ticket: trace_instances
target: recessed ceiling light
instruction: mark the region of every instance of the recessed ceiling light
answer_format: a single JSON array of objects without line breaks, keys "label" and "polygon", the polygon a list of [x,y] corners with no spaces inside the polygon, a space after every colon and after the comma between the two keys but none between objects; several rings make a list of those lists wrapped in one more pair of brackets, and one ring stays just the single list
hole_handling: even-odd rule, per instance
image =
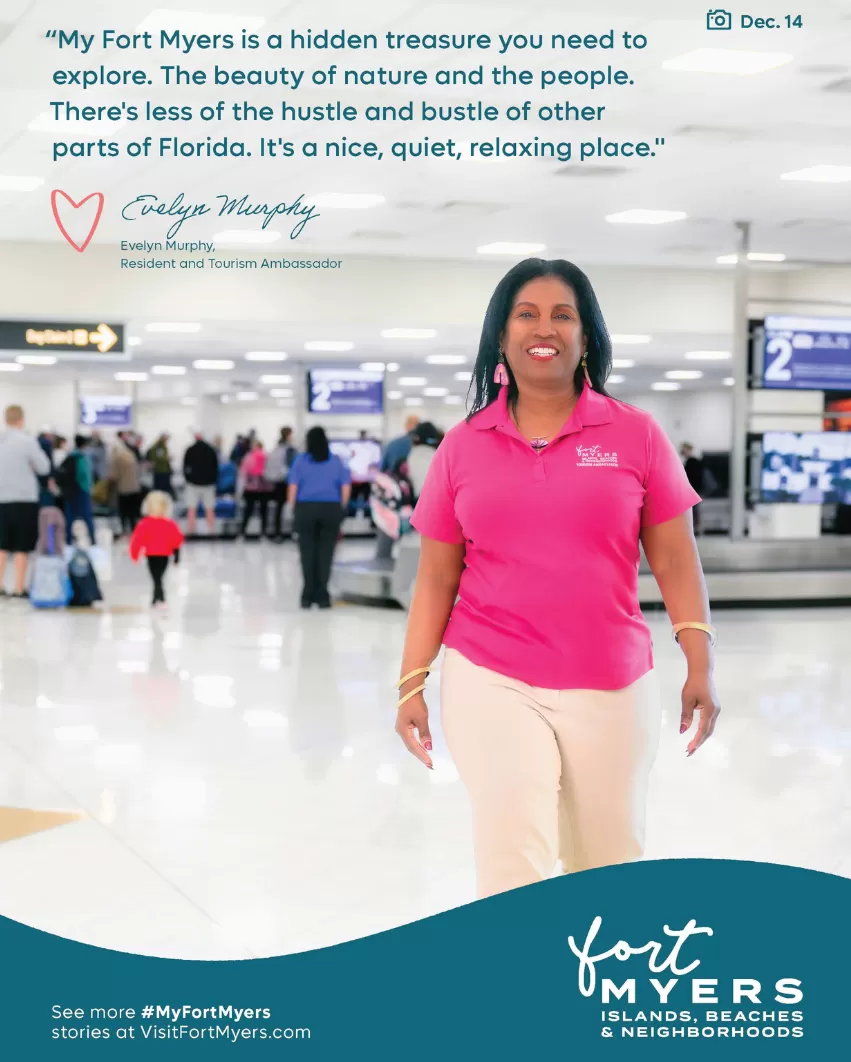
[{"label": "recessed ceiling light", "polygon": [[222,359],[200,359],[193,362],[193,366],[196,370],[223,371],[233,370],[235,364],[232,360]]},{"label": "recessed ceiling light", "polygon": [[428,382],[426,378],[422,377],[402,377],[397,381],[400,386],[407,387],[425,387]]},{"label": "recessed ceiling light", "polygon": [[733,386],[735,383],[735,379],[732,377],[728,377],[723,380],[723,384],[726,386]]},{"label": "recessed ceiling light", "polygon": [[635,363],[633,360],[625,359],[613,359],[612,364],[612,368],[625,369],[635,367]]},{"label": "recessed ceiling light", "polygon": [[699,370],[672,370],[665,373],[666,378],[672,380],[695,380],[703,378],[703,372]]},{"label": "recessed ceiling light", "polygon": [[489,255],[517,255],[534,254],[542,252],[546,249],[546,245],[542,243],[526,243],[497,242],[480,246],[476,249],[478,254]]},{"label": "recessed ceiling light", "polygon": [[180,375],[185,375],[187,371],[186,367],[173,365],[157,365],[152,367],[151,372],[156,375],[171,375],[175,376]]},{"label": "recessed ceiling light", "polygon": [[143,340],[139,337],[133,336],[128,338],[128,346],[136,346],[141,344]]},{"label": "recessed ceiling light", "polygon": [[366,209],[376,207],[385,203],[385,196],[378,194],[365,194],[325,193],[310,199],[309,196],[307,201],[320,208],[329,209]]},{"label": "recessed ceiling light", "polygon": [[117,372],[114,376],[114,380],[121,382],[143,382],[148,380],[149,378],[148,374],[144,372]]},{"label": "recessed ceiling light", "polygon": [[0,175],[0,192],[11,191],[33,191],[41,186],[45,183],[44,178],[38,177],[33,177]]},{"label": "recessed ceiling light", "polygon": [[405,406],[422,406],[424,403],[424,399],[420,398],[405,398]]},{"label": "recessed ceiling light", "polygon": [[781,175],[781,180],[802,181],[821,183],[841,183],[851,181],[851,166],[823,165],[819,165],[786,173]]},{"label": "recessed ceiling light", "polygon": [[286,352],[280,351],[251,351],[245,353],[244,358],[249,361],[266,362],[281,362],[286,360],[288,356]]},{"label": "recessed ceiling light", "polygon": [[294,393],[292,389],[287,389],[272,389],[269,393],[272,398],[289,398],[293,397]]},{"label": "recessed ceiling light", "polygon": [[144,325],[147,332],[168,333],[196,333],[201,330],[201,324],[190,322],[155,322]]},{"label": "recessed ceiling light", "polygon": [[428,387],[424,391],[424,395],[431,398],[446,397],[449,393],[448,388]]},{"label": "recessed ceiling light", "polygon": [[655,382],[651,384],[651,390],[662,391],[675,391],[681,389],[681,384],[674,382]]},{"label": "recessed ceiling light", "polygon": [[695,350],[684,353],[687,360],[704,361],[712,361],[729,360],[732,356],[731,351],[721,350]]},{"label": "recessed ceiling light", "polygon": [[386,371],[389,372],[394,373],[399,371],[400,367],[399,363],[388,363],[386,366]]},{"label": "recessed ceiling light", "polygon": [[625,382],[626,379],[627,378],[621,375],[613,374],[608,377],[607,383],[614,384],[619,384]]},{"label": "recessed ceiling light", "polygon": [[664,69],[679,71],[737,75],[742,76],[753,75],[771,70],[790,63],[793,58],[792,54],[717,48],[700,48],[662,63]]},{"label": "recessed ceiling light", "polygon": [[387,393],[387,398],[390,400],[401,400],[404,396],[402,392],[393,390]]},{"label": "recessed ceiling light", "polygon": [[305,351],[322,352],[344,352],[353,349],[354,343],[347,341],[307,341],[304,346]]},{"label": "recessed ceiling light", "polygon": [[237,400],[245,402],[250,401],[256,401],[260,396],[255,392],[238,392],[236,396]]},{"label": "recessed ceiling light", "polygon": [[22,364],[5,362],[0,362],[0,372],[20,372],[24,370],[24,366]]},{"label": "recessed ceiling light", "polygon": [[213,235],[213,241],[217,244],[268,244],[278,241],[281,237],[281,231],[266,229],[264,230],[226,230]]},{"label": "recessed ceiling light", "polygon": [[229,395],[225,394],[221,395],[220,399],[221,403],[226,404],[230,403],[231,399]]},{"label": "recessed ceiling light", "polygon": [[[755,262],[781,262],[786,261],[786,255],[781,253],[753,252],[747,253],[747,260]],[[717,264],[734,265],[738,262],[738,254],[726,254],[716,257]]]},{"label": "recessed ceiling light", "polygon": [[16,357],[16,361],[21,365],[40,366],[51,366],[57,364],[57,357],[50,355],[22,354]]},{"label": "recessed ceiling light", "polygon": [[645,344],[651,342],[651,336],[642,334],[612,334],[610,337],[613,344],[632,345]]},{"label": "recessed ceiling light", "polygon": [[393,328],[382,330],[380,334],[382,338],[393,339],[425,339],[434,338],[437,334],[436,330],[432,329],[410,328]]},{"label": "recessed ceiling light", "polygon": [[453,375],[455,380],[461,382],[470,382],[473,378],[473,372],[469,371],[465,371],[463,372],[457,372]]},{"label": "recessed ceiling light", "polygon": [[384,362],[365,362],[360,365],[360,370],[367,372],[384,372],[386,367]]},{"label": "recessed ceiling light", "polygon": [[426,362],[431,365],[452,366],[464,364],[468,359],[463,355],[439,354],[435,354],[427,357]]},{"label": "recessed ceiling light", "polygon": [[637,209],[630,209],[605,216],[605,220],[610,223],[625,224],[647,224],[651,225],[662,224],[683,220],[688,216],[685,212],[678,211]]},{"label": "recessed ceiling light", "polygon": [[445,398],[445,404],[452,405],[462,405],[465,403],[465,399],[463,397],[454,395],[450,395]]},{"label": "recessed ceiling light", "polygon": [[272,375],[265,375],[261,376],[261,383],[269,385],[270,384],[290,384],[293,380],[292,376],[284,374],[282,375],[278,374]]}]

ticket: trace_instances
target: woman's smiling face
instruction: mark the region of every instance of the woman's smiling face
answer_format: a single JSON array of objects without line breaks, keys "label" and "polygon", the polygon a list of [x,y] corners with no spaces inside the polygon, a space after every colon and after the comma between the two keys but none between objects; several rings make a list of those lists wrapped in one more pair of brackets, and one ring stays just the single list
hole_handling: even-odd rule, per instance
[{"label": "woman's smiling face", "polygon": [[528,385],[569,388],[586,347],[576,294],[570,286],[557,276],[545,276],[529,281],[517,293],[503,333],[502,343],[506,359],[519,386]]}]

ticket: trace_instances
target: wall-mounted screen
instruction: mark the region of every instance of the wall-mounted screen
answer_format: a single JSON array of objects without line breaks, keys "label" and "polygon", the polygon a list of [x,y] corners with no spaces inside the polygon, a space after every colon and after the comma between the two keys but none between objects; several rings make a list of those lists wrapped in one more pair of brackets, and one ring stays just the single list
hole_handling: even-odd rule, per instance
[{"label": "wall-mounted screen", "polygon": [[809,504],[840,503],[851,504],[851,434],[836,432],[812,433],[771,432],[764,435],[762,441],[762,465],[760,483],[760,500],[765,503],[783,502]]},{"label": "wall-mounted screen", "polygon": [[763,386],[767,388],[839,391],[851,389],[851,319],[774,315],[765,317],[764,329]]},{"label": "wall-mounted screen", "polygon": [[851,393],[835,393],[825,399],[824,431],[832,431],[851,432]]},{"label": "wall-mounted screen", "polygon": [[115,428],[126,428],[132,426],[132,398],[125,396],[83,396],[80,400],[80,424],[92,428],[108,427]]},{"label": "wall-mounted screen", "polygon": [[383,373],[354,369],[319,368],[308,371],[308,411],[312,413],[345,414],[381,414],[383,410]]},{"label": "wall-mounted screen", "polygon": [[366,439],[356,440],[331,440],[329,445],[332,452],[338,456],[348,467],[354,483],[367,483],[372,481],[381,464],[382,451],[380,443],[375,440]]}]

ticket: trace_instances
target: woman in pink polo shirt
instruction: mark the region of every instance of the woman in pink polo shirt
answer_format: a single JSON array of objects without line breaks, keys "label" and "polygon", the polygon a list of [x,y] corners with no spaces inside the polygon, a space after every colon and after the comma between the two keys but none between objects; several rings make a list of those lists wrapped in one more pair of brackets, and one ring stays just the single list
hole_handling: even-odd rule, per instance
[{"label": "woman in pink polo shirt", "polygon": [[650,633],[638,605],[639,546],[643,546],[689,668],[683,692],[680,733],[687,732],[699,711],[699,725],[687,748],[690,756],[712,735],[719,709],[712,679],[714,637],[703,576],[693,534],[691,508],[699,502],[671,443],[650,415],[607,396],[604,385],[611,367],[611,344],[594,291],[583,272],[567,261],[531,259],[516,265],[497,286],[486,313],[474,375],[475,396],[470,417],[447,434],[430,468],[412,520],[422,538],[422,553],[409,618],[401,675],[397,731],[411,752],[429,768],[432,746],[423,681],[442,644],[447,647],[440,681],[444,737],[472,801],[479,897],[549,878],[559,858],[567,872],[634,860],[643,850],[645,792],[659,737],[660,707]]}]

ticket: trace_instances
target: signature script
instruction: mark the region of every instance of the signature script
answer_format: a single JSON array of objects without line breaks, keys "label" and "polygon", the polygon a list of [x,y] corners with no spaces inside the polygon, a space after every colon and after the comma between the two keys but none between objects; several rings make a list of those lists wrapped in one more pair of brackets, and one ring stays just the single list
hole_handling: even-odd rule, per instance
[{"label": "signature script", "polygon": [[591,948],[602,924],[602,916],[596,916],[592,923],[583,946],[580,951],[572,935],[568,939],[570,948],[580,961],[578,975],[580,992],[585,996],[593,995],[596,983],[596,964],[611,957],[624,961],[635,955],[649,952],[648,969],[655,974],[668,969],[677,976],[685,976],[700,965],[700,960],[696,960],[688,966],[681,969],[676,966],[682,946],[689,937],[701,934],[713,936],[712,928],[698,927],[696,921],[692,918],[682,930],[672,930],[667,925],[663,927],[663,933],[676,940],[664,962],[659,962],[664,945],[654,940],[635,948],[622,939],[607,951],[592,956]]},{"label": "signature script", "polygon": [[[284,216],[299,219],[290,232],[290,239],[297,239],[309,222],[320,215],[314,206],[305,204],[301,193],[292,203],[279,202],[275,204],[261,203],[251,203],[247,194],[239,198],[222,194],[214,197],[221,202],[216,216],[264,216],[261,228],[265,229],[276,216]],[[182,226],[191,219],[209,214],[217,208],[205,204],[184,202],[184,193],[180,192],[170,203],[153,194],[139,195],[122,208],[122,219],[133,221],[150,214],[176,219],[167,230],[166,236],[170,239],[176,236]]]}]

